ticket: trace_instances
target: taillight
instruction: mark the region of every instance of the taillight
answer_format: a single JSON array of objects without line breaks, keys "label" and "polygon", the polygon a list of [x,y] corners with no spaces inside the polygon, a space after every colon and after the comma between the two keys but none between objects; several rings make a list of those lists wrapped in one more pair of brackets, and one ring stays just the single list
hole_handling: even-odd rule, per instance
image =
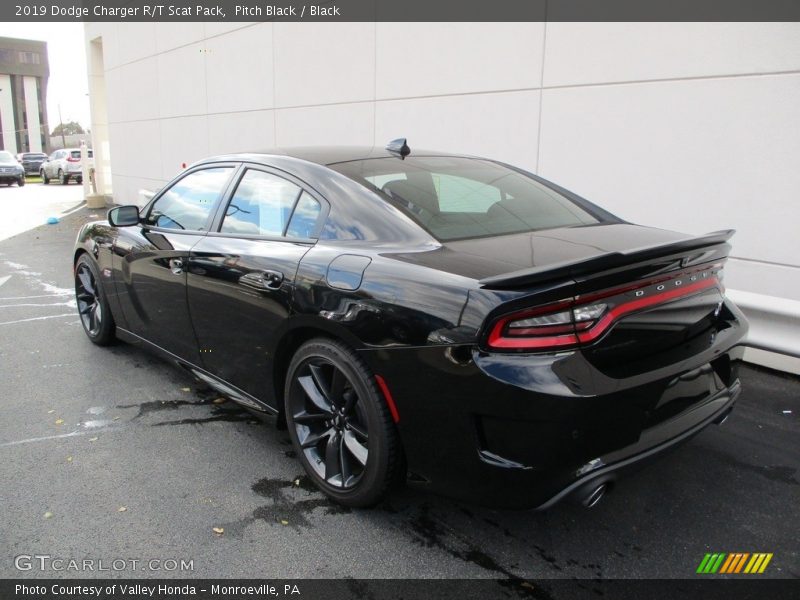
[{"label": "taillight", "polygon": [[566,349],[593,342],[602,336],[620,319],[625,315],[702,292],[715,287],[722,291],[722,263],[712,265],[658,279],[653,279],[567,299],[553,303],[504,315],[496,319],[491,326],[487,341],[489,348],[501,350],[521,350],[540,351]]},{"label": "taillight", "polygon": [[75,157],[71,155],[66,159],[68,163],[69,162],[73,163],[80,162],[80,156],[76,157]]}]

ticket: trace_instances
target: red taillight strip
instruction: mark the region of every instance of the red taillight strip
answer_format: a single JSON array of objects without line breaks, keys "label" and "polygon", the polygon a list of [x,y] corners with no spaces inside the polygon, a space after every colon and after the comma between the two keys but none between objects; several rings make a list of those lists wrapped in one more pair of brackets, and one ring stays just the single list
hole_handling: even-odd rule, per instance
[{"label": "red taillight strip", "polygon": [[694,283],[647,297],[639,298],[616,306],[603,316],[591,330],[576,334],[581,343],[591,342],[600,336],[617,320],[623,315],[655,305],[664,303],[682,297],[688,296],[705,289],[716,286],[720,283],[716,277],[711,277]]},{"label": "red taillight strip", "polygon": [[375,375],[375,379],[384,396],[394,422],[398,423],[400,419],[399,413],[392,396],[385,381],[381,375]]},{"label": "red taillight strip", "polygon": [[579,343],[575,334],[556,336],[551,336],[538,338],[534,337],[504,337],[500,336],[494,337],[494,330],[488,340],[489,345],[494,348],[509,349],[515,349],[528,348],[532,349],[539,348],[573,345]]},{"label": "red taillight strip", "polygon": [[[574,305],[568,300],[505,316],[496,321],[488,337],[488,346],[498,349],[526,349],[557,348],[591,342],[603,335],[619,318],[632,312],[693,294],[720,284],[717,276],[713,276],[684,286],[650,296],[636,299],[617,305],[596,322],[589,330],[583,331],[589,323],[574,324],[575,332],[563,335],[546,335],[537,337],[509,336],[505,330],[509,322],[526,318],[533,315],[551,312],[557,312],[568,306],[572,309],[579,306],[584,306],[593,300],[610,297],[609,293],[603,292],[581,299],[580,304]],[[526,328],[522,331],[535,335],[534,331],[545,334],[553,328],[547,326],[540,328]],[[658,282],[651,281],[644,285],[627,286],[617,293],[632,291]]]},{"label": "red taillight strip", "polygon": [[494,325],[488,337],[488,343],[491,347],[515,349],[531,347],[560,346],[578,343],[574,333],[540,338],[520,337],[504,337],[504,330],[510,321],[523,319],[544,313],[557,312],[566,308],[570,308],[572,304],[571,299],[558,302],[522,311],[500,318]]}]

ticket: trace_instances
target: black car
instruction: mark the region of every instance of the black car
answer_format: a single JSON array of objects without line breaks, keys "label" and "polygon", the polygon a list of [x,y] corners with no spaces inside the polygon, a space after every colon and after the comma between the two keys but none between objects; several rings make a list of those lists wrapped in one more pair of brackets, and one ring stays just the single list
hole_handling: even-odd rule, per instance
[{"label": "black car", "polygon": [[116,338],[154,350],[253,411],[277,415],[278,426],[286,426],[305,470],[321,490],[340,503],[359,507],[374,504],[397,481],[487,505],[545,508],[568,496],[593,505],[623,472],[728,416],[741,389],[737,373],[748,323],[724,294],[723,271],[732,230],[697,237],[628,223],[553,183],[511,166],[487,159],[411,150],[402,139],[382,149],[332,147],[220,156],[194,163],[160,191],[142,210],[130,205],[111,209],[107,220],[84,225],[78,236],[74,257],[77,304],[88,338],[102,346]]},{"label": "black car", "polygon": [[22,166],[10,152],[6,151],[0,151],[0,183],[7,185],[15,183],[20,187],[25,186],[25,173]]},{"label": "black car", "polygon": [[20,164],[22,165],[26,175],[39,175],[40,169],[43,162],[47,159],[47,155],[43,153],[32,153],[23,153],[18,156]]}]

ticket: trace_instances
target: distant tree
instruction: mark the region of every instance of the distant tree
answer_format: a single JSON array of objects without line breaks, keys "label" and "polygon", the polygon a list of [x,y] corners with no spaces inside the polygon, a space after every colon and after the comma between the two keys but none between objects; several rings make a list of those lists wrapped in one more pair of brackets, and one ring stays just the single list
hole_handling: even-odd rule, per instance
[{"label": "distant tree", "polygon": [[79,123],[74,121],[72,121],[62,124],[64,125],[60,124],[54,128],[51,134],[53,136],[59,136],[64,135],[81,134],[85,134],[85,131]]}]

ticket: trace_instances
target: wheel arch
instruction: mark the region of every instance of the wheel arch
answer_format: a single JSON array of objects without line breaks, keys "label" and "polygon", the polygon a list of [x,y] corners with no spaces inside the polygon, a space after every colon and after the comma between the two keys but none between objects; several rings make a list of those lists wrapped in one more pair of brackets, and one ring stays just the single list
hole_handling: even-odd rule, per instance
[{"label": "wheel arch", "polygon": [[287,370],[294,355],[303,343],[315,338],[325,338],[341,342],[356,350],[362,345],[357,338],[342,328],[338,328],[329,323],[301,317],[296,317],[277,339],[272,350],[272,372],[273,392],[278,413],[278,427],[282,429],[285,425],[284,405],[283,401]]}]

